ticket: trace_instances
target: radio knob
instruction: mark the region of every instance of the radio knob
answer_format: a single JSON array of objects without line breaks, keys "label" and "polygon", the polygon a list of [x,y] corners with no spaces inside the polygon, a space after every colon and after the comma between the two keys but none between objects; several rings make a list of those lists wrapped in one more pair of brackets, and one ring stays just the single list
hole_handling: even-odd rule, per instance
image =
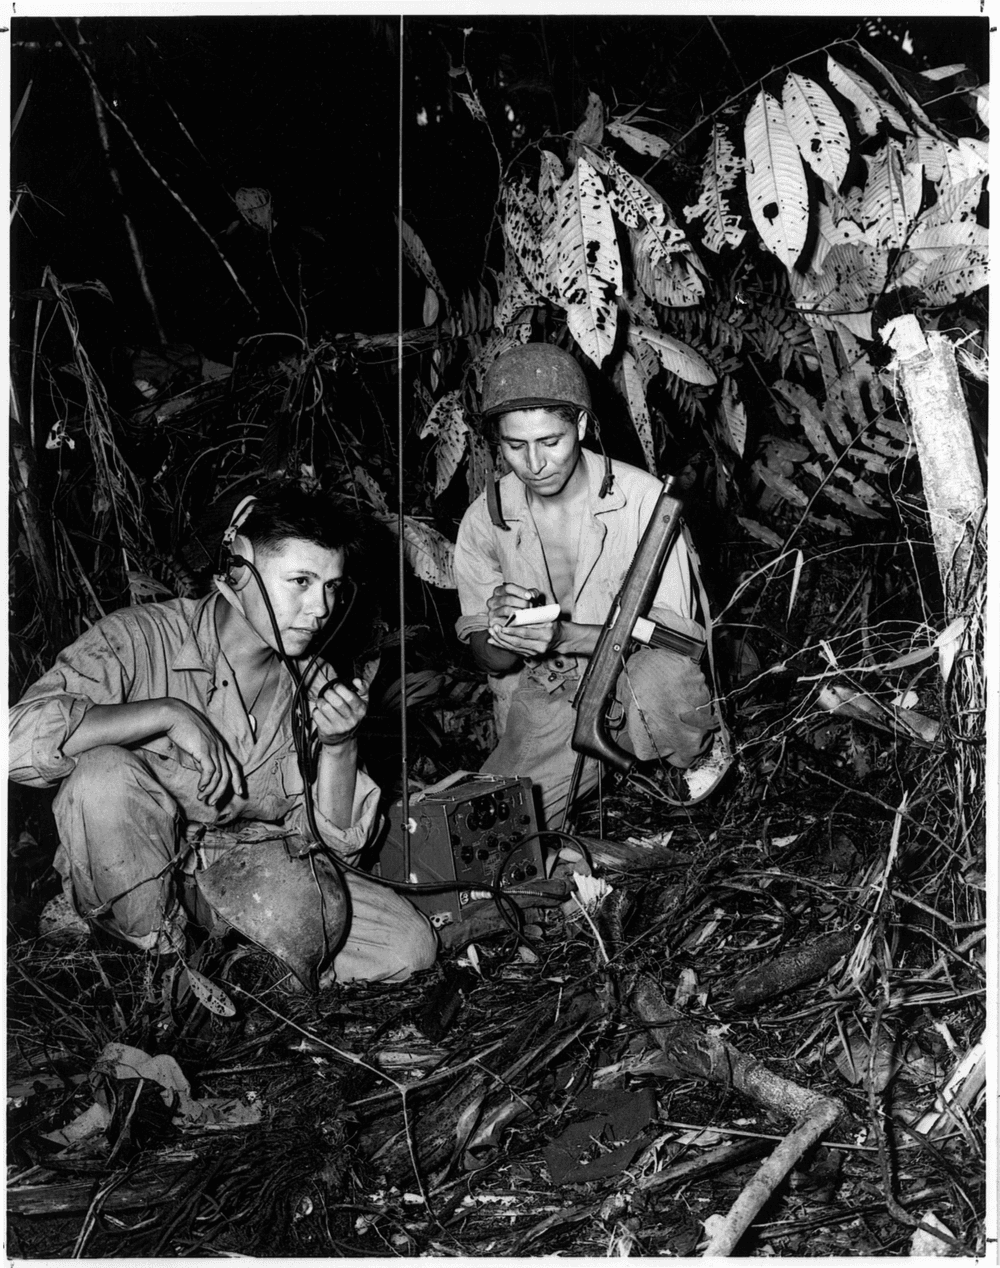
[{"label": "radio knob", "polygon": [[467,864],[473,860],[474,852],[471,846],[464,846],[461,851],[461,861]]},{"label": "radio knob", "polygon": [[521,814],[518,819],[519,823],[526,826],[531,823],[531,819],[530,815],[526,814]]},{"label": "radio knob", "polygon": [[480,860],[487,860],[490,856],[490,852],[488,849],[480,848],[476,853],[476,857]]},{"label": "radio knob", "polygon": [[537,873],[537,867],[533,864],[528,864],[526,867],[526,875],[530,877],[534,877]]},{"label": "radio knob", "polygon": [[508,802],[504,800],[500,802],[497,808],[497,818],[502,822],[507,820],[510,815],[511,808]]}]

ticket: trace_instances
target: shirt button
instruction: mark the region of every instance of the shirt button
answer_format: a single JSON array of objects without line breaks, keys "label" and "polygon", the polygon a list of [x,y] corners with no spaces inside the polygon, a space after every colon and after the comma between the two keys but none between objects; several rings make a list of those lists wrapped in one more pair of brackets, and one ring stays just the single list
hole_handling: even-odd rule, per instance
[{"label": "shirt button", "polygon": [[222,680],[222,686],[227,688],[229,684],[228,680]]}]

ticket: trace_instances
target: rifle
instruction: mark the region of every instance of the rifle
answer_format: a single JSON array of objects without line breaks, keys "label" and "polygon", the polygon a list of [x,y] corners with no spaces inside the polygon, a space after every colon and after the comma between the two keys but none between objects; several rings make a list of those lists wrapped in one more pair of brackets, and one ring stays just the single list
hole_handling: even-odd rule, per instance
[{"label": "rifle", "polygon": [[652,602],[663,567],[679,533],[682,505],[671,493],[674,481],[672,476],[665,482],[631,565],[612,606],[575,698],[576,718],[572,740],[573,750],[610,763],[623,772],[630,771],[636,757],[613,742],[607,734],[607,704],[623,666],[629,641],[635,637],[652,646],[676,651],[698,662],[705,649],[704,642],[658,624],[642,616]]}]

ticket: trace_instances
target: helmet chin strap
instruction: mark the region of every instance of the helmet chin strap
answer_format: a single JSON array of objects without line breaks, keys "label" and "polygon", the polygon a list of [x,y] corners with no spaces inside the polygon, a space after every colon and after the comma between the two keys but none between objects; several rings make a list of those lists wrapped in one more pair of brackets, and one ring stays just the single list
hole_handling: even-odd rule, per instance
[{"label": "helmet chin strap", "polygon": [[614,482],[614,474],[612,468],[610,457],[604,452],[602,447],[605,468],[603,477],[599,492],[599,498],[603,499],[612,491]]},{"label": "helmet chin strap", "polygon": [[504,519],[500,502],[499,477],[496,471],[492,455],[488,453],[489,470],[487,474],[486,489],[487,505],[491,520],[494,525],[504,531],[510,531],[510,527]]},{"label": "helmet chin strap", "polygon": [[[486,484],[487,507],[492,523],[503,531],[510,531],[510,527],[504,519],[500,500],[500,477],[497,473],[492,454],[487,446],[487,453],[489,468]],[[609,495],[613,488],[615,478],[610,457],[605,451],[601,440],[599,426],[594,418],[594,434],[601,451],[604,463],[604,472],[598,495],[601,500]]]}]

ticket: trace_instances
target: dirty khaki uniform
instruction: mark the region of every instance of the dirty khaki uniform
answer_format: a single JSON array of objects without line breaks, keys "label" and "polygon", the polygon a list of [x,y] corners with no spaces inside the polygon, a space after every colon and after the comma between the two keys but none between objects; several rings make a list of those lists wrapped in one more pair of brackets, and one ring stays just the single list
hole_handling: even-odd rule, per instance
[{"label": "dirty khaki uniform", "polygon": [[[47,787],[62,781],[54,806],[60,841],[54,864],[82,915],[123,894],[99,923],[147,950],[163,946],[163,931],[184,927],[174,862],[184,850],[183,831],[192,822],[223,828],[250,819],[308,833],[303,785],[296,760],[290,718],[293,683],[284,669],[270,710],[255,735],[253,719],[244,708],[231,667],[219,646],[214,612],[222,597],[215,593],[201,600],[183,599],[122,609],[103,619],[60,654],[53,668],[34,684],[10,712],[10,778],[30,786]],[[181,764],[181,752],[164,736],[130,747],[102,746],[68,758],[61,749],[92,706],[165,698],[181,699],[204,715],[226,741],[244,772],[248,795],[215,808],[197,800],[199,773]],[[433,963],[437,944],[425,917],[387,888],[352,876],[346,878],[352,915],[347,938],[334,961],[337,979],[400,979]],[[318,828],[334,851],[351,856],[365,844],[377,819],[378,788],[359,769],[350,829],[339,829],[317,811]],[[191,851],[180,869],[193,870],[197,856]],[[217,855],[200,860],[207,866]]]},{"label": "dirty khaki uniform", "polygon": [[[497,705],[498,745],[482,768],[487,773],[530,777],[539,788],[546,827],[560,825],[576,755],[570,746],[575,716],[572,705],[587,658],[557,653],[527,661],[519,672],[491,679]],[[665,650],[642,648],[630,657],[617,682],[617,696],[625,715],[618,741],[645,760],[660,758],[677,767],[688,767],[705,749],[717,724],[703,673],[690,659]],[[625,463],[611,462],[615,481],[609,495],[599,498],[605,460],[584,448],[589,497],[579,539],[572,608],[564,616],[583,625],[605,623],[663,486],[657,478]],[[462,616],[455,625],[460,639],[467,641],[473,632],[488,628],[487,601],[497,585],[507,581],[538,589],[548,598],[552,592],[541,545],[526,499],[525,488],[512,472],[500,480],[500,502],[509,532],[491,523],[484,491],[469,508],[461,523],[454,557]],[[704,639],[704,630],[693,618],[694,606],[688,550],[682,535],[672,550],[648,615],[681,632]],[[588,758],[580,781],[580,794],[596,786],[598,763]]]}]

